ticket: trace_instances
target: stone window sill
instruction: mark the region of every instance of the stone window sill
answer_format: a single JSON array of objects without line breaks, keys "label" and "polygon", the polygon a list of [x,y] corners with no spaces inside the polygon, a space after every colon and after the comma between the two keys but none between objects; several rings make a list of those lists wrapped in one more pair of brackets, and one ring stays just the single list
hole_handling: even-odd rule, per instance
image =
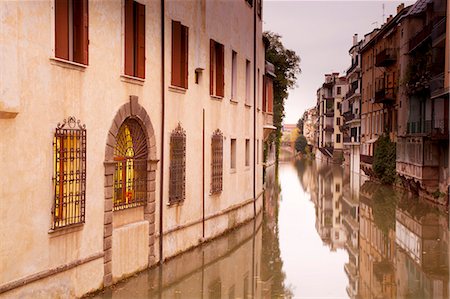
[{"label": "stone window sill", "polygon": [[251,108],[253,106],[251,104],[247,103],[245,103],[245,107],[247,108]]},{"label": "stone window sill", "polygon": [[166,205],[168,207],[182,206],[184,202],[184,200],[179,200],[181,201],[171,202],[167,202]]},{"label": "stone window sill", "polygon": [[55,237],[63,235],[72,233],[78,231],[82,230],[84,226],[84,223],[77,223],[79,224],[75,224],[63,227],[52,229],[49,230],[48,233],[51,237]]},{"label": "stone window sill", "polygon": [[67,60],[55,57],[51,57],[50,60],[52,64],[57,66],[65,68],[70,69],[81,71],[83,71],[84,72],[87,67],[87,65],[82,64]]},{"label": "stone window sill", "polygon": [[212,100],[221,101],[222,101],[223,97],[215,95],[210,95]]},{"label": "stone window sill", "polygon": [[145,79],[144,79],[137,77],[127,75],[123,74],[119,77],[121,77],[121,81],[132,84],[143,86],[145,82]]},{"label": "stone window sill", "polygon": [[231,98],[230,101],[230,103],[234,104],[238,104],[239,103],[237,99]]},{"label": "stone window sill", "polygon": [[187,89],[186,89],[182,87],[171,85],[169,85],[168,90],[175,93],[184,94],[186,93]]},{"label": "stone window sill", "polygon": [[235,174],[236,172],[236,168],[232,168],[230,171],[230,174]]}]

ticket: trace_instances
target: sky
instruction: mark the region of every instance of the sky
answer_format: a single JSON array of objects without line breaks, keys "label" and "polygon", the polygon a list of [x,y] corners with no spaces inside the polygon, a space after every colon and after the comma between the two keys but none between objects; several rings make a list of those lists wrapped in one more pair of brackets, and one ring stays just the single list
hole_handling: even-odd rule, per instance
[{"label": "sky", "polygon": [[297,80],[297,87],[290,91],[285,106],[286,117],[283,123],[287,124],[296,123],[306,110],[316,105],[316,91],[322,84],[324,80],[324,74],[334,72],[340,72],[343,76],[352,63],[348,51],[352,45],[353,34],[357,33],[359,39],[383,23],[383,3],[384,5],[384,21],[390,14],[395,15],[397,6],[403,2],[407,5],[411,5],[415,1],[327,1],[279,0],[265,0],[263,10],[263,30],[270,31],[280,34],[285,47],[295,51],[301,58],[300,66],[302,71]]}]

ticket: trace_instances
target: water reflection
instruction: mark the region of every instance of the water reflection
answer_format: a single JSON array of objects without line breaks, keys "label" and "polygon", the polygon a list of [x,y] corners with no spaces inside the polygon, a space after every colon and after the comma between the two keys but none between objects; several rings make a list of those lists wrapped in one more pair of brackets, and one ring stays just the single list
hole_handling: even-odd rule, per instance
[{"label": "water reflection", "polygon": [[449,238],[447,214],[429,203],[417,199],[403,192],[369,182],[362,182],[360,177],[345,172],[341,167],[318,164],[301,160],[280,165],[279,175],[272,166],[267,172],[264,211],[257,219],[222,237],[170,260],[162,266],[142,273],[99,294],[99,298],[305,298],[317,297],[340,298],[347,296],[351,298],[449,298]]},{"label": "water reflection", "polygon": [[438,208],[426,202],[413,197],[405,192],[370,182],[360,183],[360,177],[346,173],[340,168],[327,165],[317,165],[303,161],[297,161],[296,166],[300,182],[310,194],[316,208],[316,228],[324,243],[333,251],[343,246],[348,254],[348,262],[343,266],[348,277],[347,293],[350,298],[449,298],[448,248],[449,244],[448,223],[448,216]]}]

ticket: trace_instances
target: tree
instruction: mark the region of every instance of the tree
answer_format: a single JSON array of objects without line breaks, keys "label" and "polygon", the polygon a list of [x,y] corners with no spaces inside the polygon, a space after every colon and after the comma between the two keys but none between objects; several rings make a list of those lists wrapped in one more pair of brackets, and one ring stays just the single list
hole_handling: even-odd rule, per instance
[{"label": "tree", "polygon": [[297,152],[302,152],[300,153],[305,154],[306,153],[307,141],[306,137],[302,135],[299,135],[295,143],[295,148]]},{"label": "tree", "polygon": [[269,143],[275,140],[276,150],[276,161],[278,164],[278,160],[282,131],[281,133],[283,119],[285,115],[284,108],[284,102],[288,95],[288,90],[294,87],[297,79],[297,75],[301,73],[300,64],[300,57],[292,50],[285,48],[281,41],[281,35],[269,31],[263,32],[263,38],[266,44],[265,55],[265,59],[275,66],[275,73],[276,77],[273,82],[274,95],[273,116],[273,123],[276,128],[276,132],[271,135],[268,141]]},{"label": "tree", "polygon": [[297,127],[301,135],[302,133],[303,135],[304,120],[304,116],[303,116],[298,120],[297,125]]},{"label": "tree", "polygon": [[391,142],[388,135],[384,135],[379,137],[375,144],[374,158],[373,163],[373,168],[374,172],[378,179],[380,179],[383,184],[393,184],[396,178],[396,147],[395,143]]}]

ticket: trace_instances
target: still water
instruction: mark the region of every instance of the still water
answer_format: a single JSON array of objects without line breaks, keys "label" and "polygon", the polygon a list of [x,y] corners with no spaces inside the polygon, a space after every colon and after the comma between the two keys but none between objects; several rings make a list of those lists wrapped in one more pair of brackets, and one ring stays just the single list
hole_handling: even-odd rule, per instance
[{"label": "still water", "polygon": [[281,164],[277,174],[273,168],[267,172],[264,212],[259,217],[227,235],[169,261],[162,266],[142,273],[99,294],[98,298],[449,298],[449,247],[448,214],[439,208],[403,192],[369,182],[365,182],[358,176],[345,173],[342,168],[302,161]]}]

